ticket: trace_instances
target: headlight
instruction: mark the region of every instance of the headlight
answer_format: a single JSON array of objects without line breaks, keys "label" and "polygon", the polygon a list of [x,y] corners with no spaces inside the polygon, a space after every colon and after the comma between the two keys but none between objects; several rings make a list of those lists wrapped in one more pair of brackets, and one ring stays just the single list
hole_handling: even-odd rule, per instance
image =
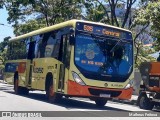
[{"label": "headlight", "polygon": [[81,85],[85,85],[85,84],[82,79],[81,79],[77,73],[73,72],[72,71],[72,75],[74,79],[76,82],[77,83]]},{"label": "headlight", "polygon": [[133,80],[129,80],[131,81],[126,85],[124,89],[128,89],[132,87],[133,87]]}]

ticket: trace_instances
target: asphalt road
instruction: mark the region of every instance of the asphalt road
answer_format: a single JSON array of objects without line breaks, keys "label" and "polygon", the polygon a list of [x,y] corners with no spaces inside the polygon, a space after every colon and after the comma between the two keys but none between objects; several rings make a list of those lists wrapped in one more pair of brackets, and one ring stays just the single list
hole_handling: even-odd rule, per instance
[{"label": "asphalt road", "polygon": [[[45,92],[41,91],[30,91],[29,95],[27,96],[15,95],[13,90],[13,86],[11,85],[0,83],[0,111],[13,111],[22,112],[27,111],[25,112],[36,111],[34,112],[43,111],[49,111],[46,113],[41,113],[45,115],[56,116],[60,119],[62,119],[59,117],[65,117],[65,120],[67,119],[68,120],[79,117],[83,117],[83,120],[87,119],[91,120],[91,117],[98,117],[100,120],[104,118],[104,117],[111,116],[111,117],[107,119],[117,120],[121,118],[115,116],[123,116],[123,113],[127,113],[127,115],[132,112],[140,112],[144,113],[147,112],[151,112],[154,114],[159,114],[158,110],[148,111],[140,109],[135,105],[132,105],[121,103],[110,101],[102,108],[98,108],[93,101],[87,100],[89,99],[75,98],[71,98],[69,99],[63,98],[61,102],[56,104],[50,103],[47,102],[45,96]],[[151,119],[154,118],[154,120],[156,119],[155,117],[151,117]],[[4,119],[5,118],[1,119],[1,117],[0,116],[0,120]],[[19,119],[21,118],[15,118],[17,119],[15,120]],[[84,116],[88,116],[89,117],[84,117]],[[70,117],[74,116],[73,117],[73,118]]]}]

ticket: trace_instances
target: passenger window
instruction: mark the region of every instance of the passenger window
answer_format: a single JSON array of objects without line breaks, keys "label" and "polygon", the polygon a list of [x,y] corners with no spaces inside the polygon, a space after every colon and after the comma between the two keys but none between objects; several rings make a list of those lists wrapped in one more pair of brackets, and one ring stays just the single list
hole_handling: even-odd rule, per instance
[{"label": "passenger window", "polygon": [[33,38],[35,42],[35,58],[40,58],[40,44],[42,44],[41,41],[42,43],[43,35],[37,35],[33,37]]},{"label": "passenger window", "polygon": [[47,41],[47,44],[45,48],[45,57],[51,57],[52,55],[53,50],[56,44],[56,41],[54,33],[53,35],[51,34]]},{"label": "passenger window", "polygon": [[36,58],[52,57],[58,59],[59,55],[60,44],[61,38],[61,30],[56,30],[58,31],[54,31],[46,33],[42,35],[37,35],[33,37],[34,41],[36,41],[35,48],[35,54]]},{"label": "passenger window", "polygon": [[26,59],[27,58],[28,48],[28,39],[22,39],[22,40],[10,42],[8,46],[7,54],[7,58],[10,60],[13,60],[16,59],[14,60],[19,59]]},{"label": "passenger window", "polygon": [[61,36],[61,32],[60,31],[56,33],[55,36],[54,49],[53,47],[52,55],[51,56],[57,59],[58,59],[59,55],[60,44]]},{"label": "passenger window", "polygon": [[15,72],[18,65],[17,63],[6,63],[5,68],[5,72],[13,72],[14,73]]}]

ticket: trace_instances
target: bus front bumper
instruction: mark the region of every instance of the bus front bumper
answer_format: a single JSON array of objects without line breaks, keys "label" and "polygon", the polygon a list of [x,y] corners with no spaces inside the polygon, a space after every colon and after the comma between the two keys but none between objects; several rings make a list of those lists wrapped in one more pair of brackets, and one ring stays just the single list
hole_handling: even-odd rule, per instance
[{"label": "bus front bumper", "polygon": [[74,81],[68,80],[68,85],[67,94],[70,96],[85,97],[98,97],[111,98],[126,99],[126,100],[131,98],[133,89],[132,87],[127,89],[117,89],[103,88],[88,86],[85,85],[85,86],[80,85]]}]

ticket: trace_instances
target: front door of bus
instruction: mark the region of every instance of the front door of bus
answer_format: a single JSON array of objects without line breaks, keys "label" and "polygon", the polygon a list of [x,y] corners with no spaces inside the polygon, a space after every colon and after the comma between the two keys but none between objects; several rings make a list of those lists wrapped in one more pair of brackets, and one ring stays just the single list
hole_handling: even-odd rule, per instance
[{"label": "front door of bus", "polygon": [[32,76],[33,64],[33,59],[35,56],[34,52],[35,50],[35,41],[33,41],[29,43],[28,57],[27,58],[29,61],[29,70],[28,83],[28,87],[36,88],[36,81],[32,80]]},{"label": "front door of bus", "polygon": [[69,74],[68,70],[70,61],[70,53],[71,47],[69,43],[69,36],[71,35],[67,34],[69,35],[63,35],[62,38],[61,45],[62,53],[60,53],[61,58],[60,58],[62,62],[62,64],[60,64],[59,78],[58,89],[59,91],[63,92],[68,91],[66,89],[67,83],[66,85],[68,78],[68,72]]}]

